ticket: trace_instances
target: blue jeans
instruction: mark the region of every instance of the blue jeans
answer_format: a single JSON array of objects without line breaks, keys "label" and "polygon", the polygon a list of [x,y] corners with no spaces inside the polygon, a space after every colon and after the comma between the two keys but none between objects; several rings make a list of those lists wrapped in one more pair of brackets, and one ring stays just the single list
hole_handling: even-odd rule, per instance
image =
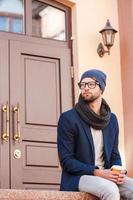
[{"label": "blue jeans", "polygon": [[86,175],[82,175],[79,182],[79,191],[87,192],[98,197],[101,200],[120,200],[120,196],[124,198],[126,200],[133,200],[133,179],[126,176],[125,179],[124,183],[122,185],[118,185],[113,182],[103,178],[96,176]]}]

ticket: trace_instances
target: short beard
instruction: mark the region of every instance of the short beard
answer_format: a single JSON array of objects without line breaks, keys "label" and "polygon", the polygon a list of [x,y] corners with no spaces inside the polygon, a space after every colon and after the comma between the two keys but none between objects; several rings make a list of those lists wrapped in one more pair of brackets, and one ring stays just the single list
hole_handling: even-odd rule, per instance
[{"label": "short beard", "polygon": [[99,96],[94,97],[94,96],[91,97],[87,99],[86,97],[82,96],[83,100],[87,103],[91,103],[95,101],[95,100],[99,98]]}]

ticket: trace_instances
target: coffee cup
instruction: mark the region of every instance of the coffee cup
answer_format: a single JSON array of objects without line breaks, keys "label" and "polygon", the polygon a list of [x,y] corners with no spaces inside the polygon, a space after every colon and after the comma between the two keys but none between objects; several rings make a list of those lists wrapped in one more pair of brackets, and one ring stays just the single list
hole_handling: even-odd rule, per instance
[{"label": "coffee cup", "polygon": [[127,171],[124,166],[114,165],[111,167],[111,171],[115,172],[116,174],[125,173],[125,175]]}]

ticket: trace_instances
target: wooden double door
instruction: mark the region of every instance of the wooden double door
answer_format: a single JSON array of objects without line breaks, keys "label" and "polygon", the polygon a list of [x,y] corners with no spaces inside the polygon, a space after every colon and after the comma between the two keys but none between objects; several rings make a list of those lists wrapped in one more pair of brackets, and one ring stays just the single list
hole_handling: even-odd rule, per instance
[{"label": "wooden double door", "polygon": [[54,190],[59,189],[61,168],[60,168],[57,151],[57,123],[61,112],[66,110],[72,106],[71,82],[70,67],[70,51],[67,47],[54,45],[43,44],[39,44],[25,40],[17,41],[13,39],[10,40],[1,37],[0,42],[0,120],[0,128],[1,132],[0,143],[0,188],[40,189],[47,189]]}]

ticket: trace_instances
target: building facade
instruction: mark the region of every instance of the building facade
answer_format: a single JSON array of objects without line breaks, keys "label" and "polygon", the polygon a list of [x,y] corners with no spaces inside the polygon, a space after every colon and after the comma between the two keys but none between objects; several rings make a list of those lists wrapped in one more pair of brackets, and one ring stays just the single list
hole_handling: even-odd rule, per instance
[{"label": "building facade", "polygon": [[[1,130],[0,151],[0,188],[43,189],[58,190],[60,183],[60,176],[61,168],[58,160],[56,140],[58,118],[62,112],[72,107],[78,98],[79,92],[77,85],[80,76],[85,70],[95,68],[102,70],[107,74],[107,86],[104,93],[104,97],[118,117],[120,128],[120,150],[124,165],[126,165],[129,173],[132,177],[133,173],[131,162],[132,148],[132,133],[133,129],[132,120],[133,119],[132,104],[133,93],[132,86],[132,32],[133,6],[131,0],[110,0],[106,1],[90,0],[57,0],[59,1],[51,0],[0,0],[0,101],[1,111],[0,126]],[[109,19],[112,25],[118,32],[115,37],[114,45],[111,49],[110,55],[106,54],[101,58],[97,53],[97,45],[102,42],[102,38],[99,32],[105,25],[107,19]]]}]

